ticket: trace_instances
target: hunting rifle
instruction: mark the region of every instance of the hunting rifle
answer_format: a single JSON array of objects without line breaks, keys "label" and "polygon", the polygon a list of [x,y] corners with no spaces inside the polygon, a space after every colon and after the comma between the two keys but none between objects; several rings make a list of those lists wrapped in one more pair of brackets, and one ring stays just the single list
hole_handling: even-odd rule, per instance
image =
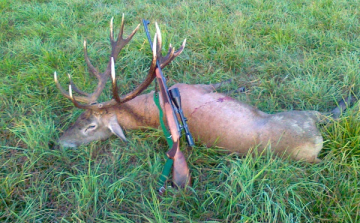
[{"label": "hunting rifle", "polygon": [[[162,175],[159,181],[160,186],[159,193],[161,194],[165,191],[164,183],[170,171],[171,165],[173,163],[173,183],[177,186],[183,187],[188,184],[190,184],[190,173],[184,156],[180,149],[179,141],[182,134],[182,130],[184,130],[187,143],[191,148],[194,144],[193,138],[188,128],[186,116],[184,116],[181,104],[181,97],[178,88],[174,88],[169,90],[166,84],[166,79],[162,73],[160,61],[157,59],[157,66],[155,70],[156,78],[160,91],[160,96],[162,101],[167,123],[171,135],[170,137],[172,141],[168,140],[170,150],[167,152],[168,160],[165,165]],[[153,45],[148,28],[150,21],[143,19],[144,28],[152,51],[156,51],[156,54],[161,53],[161,49],[158,50],[156,46],[161,46],[161,34],[158,26],[156,23],[156,32]],[[177,117],[178,114],[183,125],[180,125]],[[160,110],[160,122],[163,122],[161,115],[162,112]],[[157,92],[155,93],[154,99],[156,103]],[[166,136],[167,129],[163,128],[165,134]],[[157,107],[161,110],[160,106]]]}]

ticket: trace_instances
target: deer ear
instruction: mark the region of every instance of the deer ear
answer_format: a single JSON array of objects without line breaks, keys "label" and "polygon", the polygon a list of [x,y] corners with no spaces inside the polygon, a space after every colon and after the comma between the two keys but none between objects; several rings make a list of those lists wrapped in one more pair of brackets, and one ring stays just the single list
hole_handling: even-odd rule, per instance
[{"label": "deer ear", "polygon": [[108,127],[113,134],[114,134],[120,138],[124,141],[127,142],[127,140],[125,136],[121,127],[117,121],[117,119],[115,115],[113,118],[112,117],[109,123],[108,122]]}]

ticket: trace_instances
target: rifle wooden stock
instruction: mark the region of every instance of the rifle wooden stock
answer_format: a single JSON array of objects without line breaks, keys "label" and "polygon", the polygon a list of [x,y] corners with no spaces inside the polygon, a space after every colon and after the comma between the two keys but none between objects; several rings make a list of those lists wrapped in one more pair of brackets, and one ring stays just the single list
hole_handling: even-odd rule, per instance
[{"label": "rifle wooden stock", "polygon": [[178,140],[175,144],[174,142],[174,147],[176,147],[176,151],[172,159],[173,159],[173,182],[176,186],[180,187],[184,187],[187,185],[191,185],[191,178],[190,173],[185,157],[181,151],[180,152],[179,144],[180,144]]}]

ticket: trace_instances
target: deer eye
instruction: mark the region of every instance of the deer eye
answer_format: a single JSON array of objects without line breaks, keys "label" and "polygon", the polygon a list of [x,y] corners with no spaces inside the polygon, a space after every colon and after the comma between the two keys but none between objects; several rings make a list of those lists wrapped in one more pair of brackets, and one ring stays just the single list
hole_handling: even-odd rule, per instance
[{"label": "deer eye", "polygon": [[92,124],[88,126],[87,126],[85,130],[85,132],[94,130],[97,126],[93,124]]}]

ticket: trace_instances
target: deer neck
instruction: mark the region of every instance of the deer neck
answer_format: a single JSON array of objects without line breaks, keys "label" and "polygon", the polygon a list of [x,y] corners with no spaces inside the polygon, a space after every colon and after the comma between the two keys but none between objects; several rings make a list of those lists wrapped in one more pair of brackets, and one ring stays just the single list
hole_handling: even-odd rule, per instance
[{"label": "deer neck", "polygon": [[123,104],[119,105],[115,108],[117,119],[120,125],[125,129],[137,129],[149,127],[156,128],[159,126],[159,114],[158,109],[155,104],[153,98],[154,93],[150,91],[150,93],[137,96],[137,97]]}]

